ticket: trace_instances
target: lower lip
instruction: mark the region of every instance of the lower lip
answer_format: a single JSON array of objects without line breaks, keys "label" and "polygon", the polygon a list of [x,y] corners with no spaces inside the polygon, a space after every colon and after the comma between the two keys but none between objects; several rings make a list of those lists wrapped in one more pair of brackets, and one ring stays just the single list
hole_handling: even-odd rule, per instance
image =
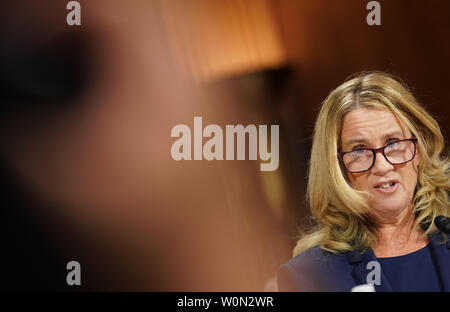
[{"label": "lower lip", "polygon": [[389,188],[385,189],[378,187],[374,188],[378,191],[384,193],[391,193],[395,192],[397,188],[399,183],[395,183],[394,186],[393,186]]}]

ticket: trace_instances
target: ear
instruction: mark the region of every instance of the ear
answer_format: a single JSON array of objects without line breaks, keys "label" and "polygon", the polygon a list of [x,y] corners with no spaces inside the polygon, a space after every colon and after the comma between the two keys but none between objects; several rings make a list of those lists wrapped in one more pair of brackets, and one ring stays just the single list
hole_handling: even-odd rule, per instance
[{"label": "ear", "polygon": [[420,155],[418,147],[416,149],[416,153],[415,157],[413,161],[415,167],[417,168],[419,166],[420,162]]},{"label": "ear", "polygon": [[416,153],[415,157],[413,161],[415,167],[418,167],[419,163],[420,165],[421,152],[420,154],[419,144],[419,140],[422,140],[423,137],[421,132],[418,132],[417,140],[418,138],[418,140],[416,144]]}]

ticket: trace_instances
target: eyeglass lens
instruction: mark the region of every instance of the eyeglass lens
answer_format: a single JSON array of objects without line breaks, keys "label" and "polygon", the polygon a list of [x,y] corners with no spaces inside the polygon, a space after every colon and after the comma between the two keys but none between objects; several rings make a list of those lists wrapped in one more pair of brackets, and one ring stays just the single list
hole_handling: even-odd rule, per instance
[{"label": "eyeglass lens", "polygon": [[[392,164],[401,164],[410,161],[414,157],[415,151],[415,146],[414,142],[410,141],[403,141],[399,142],[395,142],[386,146],[384,149],[384,154],[387,160]],[[372,165],[374,161],[375,154],[372,150],[368,149],[360,149],[343,154],[343,162],[346,168],[350,171],[364,171],[369,169]]]}]

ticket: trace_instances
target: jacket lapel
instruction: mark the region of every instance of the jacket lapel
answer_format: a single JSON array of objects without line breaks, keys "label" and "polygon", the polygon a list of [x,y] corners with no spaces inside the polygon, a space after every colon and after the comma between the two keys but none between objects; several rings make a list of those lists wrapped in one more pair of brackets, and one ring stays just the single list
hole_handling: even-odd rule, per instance
[{"label": "jacket lapel", "polygon": [[352,276],[356,284],[356,285],[367,284],[367,277],[370,272],[374,270],[374,266],[367,266],[372,261],[376,262],[380,271],[380,285],[375,284],[375,292],[393,292],[392,288],[382,270],[380,265],[375,256],[372,249],[369,248],[362,254],[356,251],[348,252],[348,260],[353,266]]},{"label": "jacket lapel", "polygon": [[[431,253],[440,279],[440,284],[442,285],[443,291],[450,292],[450,237],[444,245],[441,235],[438,232],[433,234],[429,235]],[[367,277],[373,268],[367,265],[372,261],[377,261],[377,259],[371,248],[368,248],[365,252],[361,253],[354,251],[348,253],[347,255],[349,262],[353,265],[352,276],[355,282],[355,285],[367,284]],[[376,292],[392,292],[393,290],[380,266],[380,285],[374,285]]]},{"label": "jacket lapel", "polygon": [[442,290],[446,292],[450,292],[450,239],[448,239],[446,243],[442,243],[442,236],[438,233],[433,235],[429,235],[431,255],[432,255],[434,264],[436,265],[436,269],[439,276],[441,285],[443,289]]}]

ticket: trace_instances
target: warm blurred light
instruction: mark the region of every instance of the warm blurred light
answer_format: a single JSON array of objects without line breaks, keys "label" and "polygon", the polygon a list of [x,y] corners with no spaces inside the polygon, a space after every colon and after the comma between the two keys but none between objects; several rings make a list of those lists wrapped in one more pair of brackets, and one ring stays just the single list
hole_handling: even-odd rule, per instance
[{"label": "warm blurred light", "polygon": [[162,15],[169,43],[176,63],[180,65],[184,72],[194,76],[197,81],[208,81],[237,74],[268,68],[278,67],[285,62],[285,56],[269,0],[229,0],[225,1],[213,0],[193,0],[189,1],[169,0],[159,0]]},{"label": "warm blurred light", "polygon": [[[90,74],[89,84],[78,97],[63,103],[68,110],[43,110],[40,101],[30,100],[30,108],[12,116],[0,115],[0,159],[30,194],[30,217],[51,237],[57,251],[82,263],[87,287],[94,290],[133,290],[240,291],[269,289],[280,261],[280,256],[288,250],[269,205],[281,207],[282,187],[274,189],[269,200],[263,195],[255,162],[174,161],[170,156],[171,130],[177,124],[191,124],[194,116],[202,116],[207,122],[222,125],[249,121],[244,112],[249,100],[231,85],[217,90],[192,83],[194,78],[201,82],[230,75],[277,66],[284,60],[268,4],[270,0],[189,0],[139,0],[126,2],[121,0],[95,1],[83,0],[81,4],[83,8],[83,33],[89,40],[73,41],[75,46],[91,51],[84,64]],[[49,7],[33,6],[30,15],[46,22],[34,32],[20,32],[27,44],[35,50],[37,45],[27,39],[47,35],[47,27],[56,35],[67,30],[55,27],[59,2],[43,0]],[[2,220],[21,231],[20,217]],[[12,246],[28,248],[28,238],[24,236],[25,245],[13,235]],[[60,45],[51,45],[48,50],[49,59],[60,51]],[[263,97],[265,84],[257,84],[252,93]],[[44,69],[57,68],[58,62],[54,62]],[[21,8],[27,0],[21,0],[14,7]],[[33,268],[44,277],[38,265]],[[27,69],[36,75],[35,67]],[[18,272],[23,266],[14,265]],[[189,75],[180,75],[180,69]],[[23,192],[17,191],[20,200]]]}]

